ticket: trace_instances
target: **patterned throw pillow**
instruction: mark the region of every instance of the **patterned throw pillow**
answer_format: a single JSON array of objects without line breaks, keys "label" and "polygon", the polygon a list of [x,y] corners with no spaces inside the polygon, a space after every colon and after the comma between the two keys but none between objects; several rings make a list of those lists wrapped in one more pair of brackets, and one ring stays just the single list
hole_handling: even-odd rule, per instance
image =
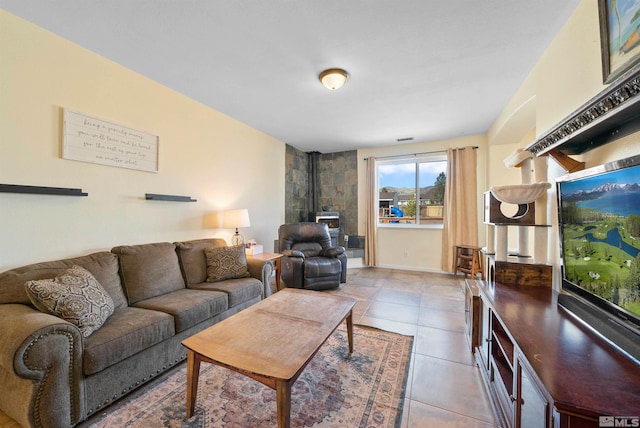
[{"label": "patterned throw pillow", "polygon": [[25,286],[27,294],[34,306],[39,310],[59,317],[78,326],[83,336],[87,337],[99,328],[114,311],[114,303],[112,299],[91,273],[79,266],[74,266],[52,279],[34,280],[26,282]]},{"label": "patterned throw pillow", "polygon": [[244,278],[250,276],[247,268],[247,264],[245,250],[243,245],[237,245],[237,246],[205,248],[207,268],[207,282],[215,282],[230,279]]}]

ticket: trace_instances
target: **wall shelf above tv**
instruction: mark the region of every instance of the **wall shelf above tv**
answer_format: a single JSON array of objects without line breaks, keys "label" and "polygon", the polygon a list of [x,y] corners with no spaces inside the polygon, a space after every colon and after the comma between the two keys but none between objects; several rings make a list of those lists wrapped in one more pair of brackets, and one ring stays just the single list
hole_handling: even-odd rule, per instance
[{"label": "wall shelf above tv", "polygon": [[537,156],[541,156],[555,149],[567,155],[577,155],[588,151],[640,130],[640,70],[632,70],[610,85],[604,90],[526,147],[527,150]]}]

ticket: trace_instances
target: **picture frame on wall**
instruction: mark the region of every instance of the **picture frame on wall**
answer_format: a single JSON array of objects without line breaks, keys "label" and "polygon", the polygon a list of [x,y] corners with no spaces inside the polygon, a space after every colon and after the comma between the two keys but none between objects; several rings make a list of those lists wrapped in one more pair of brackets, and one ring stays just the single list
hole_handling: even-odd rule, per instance
[{"label": "picture frame on wall", "polygon": [[637,66],[640,59],[640,2],[633,0],[599,0],[599,10],[603,79],[604,84],[611,83],[626,72]]}]

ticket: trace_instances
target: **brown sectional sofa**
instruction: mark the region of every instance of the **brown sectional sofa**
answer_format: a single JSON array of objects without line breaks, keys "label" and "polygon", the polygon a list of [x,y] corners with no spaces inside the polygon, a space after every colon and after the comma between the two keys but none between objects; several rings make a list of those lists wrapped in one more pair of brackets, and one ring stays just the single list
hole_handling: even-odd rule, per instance
[{"label": "brown sectional sofa", "polygon": [[[116,247],[111,250],[69,259],[33,264],[0,273],[0,384],[4,392],[0,397],[0,409],[23,426],[44,427],[69,427],[75,425],[126,394],[185,359],[187,350],[180,344],[182,340],[256,303],[270,294],[268,283],[273,267],[271,263],[247,259],[250,277],[206,283],[207,271],[205,248],[227,246],[222,239],[204,239],[177,243],[159,243]],[[74,265],[80,266],[90,272],[113,300],[114,311],[102,326],[87,337],[83,337],[78,327],[62,319],[35,309],[25,291],[26,281],[52,278]]]}]

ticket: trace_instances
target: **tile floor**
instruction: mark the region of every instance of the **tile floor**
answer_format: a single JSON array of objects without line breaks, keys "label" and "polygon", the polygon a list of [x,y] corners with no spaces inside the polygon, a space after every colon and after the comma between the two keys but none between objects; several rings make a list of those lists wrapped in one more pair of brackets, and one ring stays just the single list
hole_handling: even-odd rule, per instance
[{"label": "tile floor", "polygon": [[457,279],[450,275],[376,268],[349,269],[347,282],[333,292],[355,298],[358,302],[354,309],[354,322],[403,334],[414,336],[413,357],[408,379],[402,427],[407,428],[449,427],[484,428],[497,426],[489,399],[479,372],[464,335],[464,307],[463,280],[459,275]]}]

